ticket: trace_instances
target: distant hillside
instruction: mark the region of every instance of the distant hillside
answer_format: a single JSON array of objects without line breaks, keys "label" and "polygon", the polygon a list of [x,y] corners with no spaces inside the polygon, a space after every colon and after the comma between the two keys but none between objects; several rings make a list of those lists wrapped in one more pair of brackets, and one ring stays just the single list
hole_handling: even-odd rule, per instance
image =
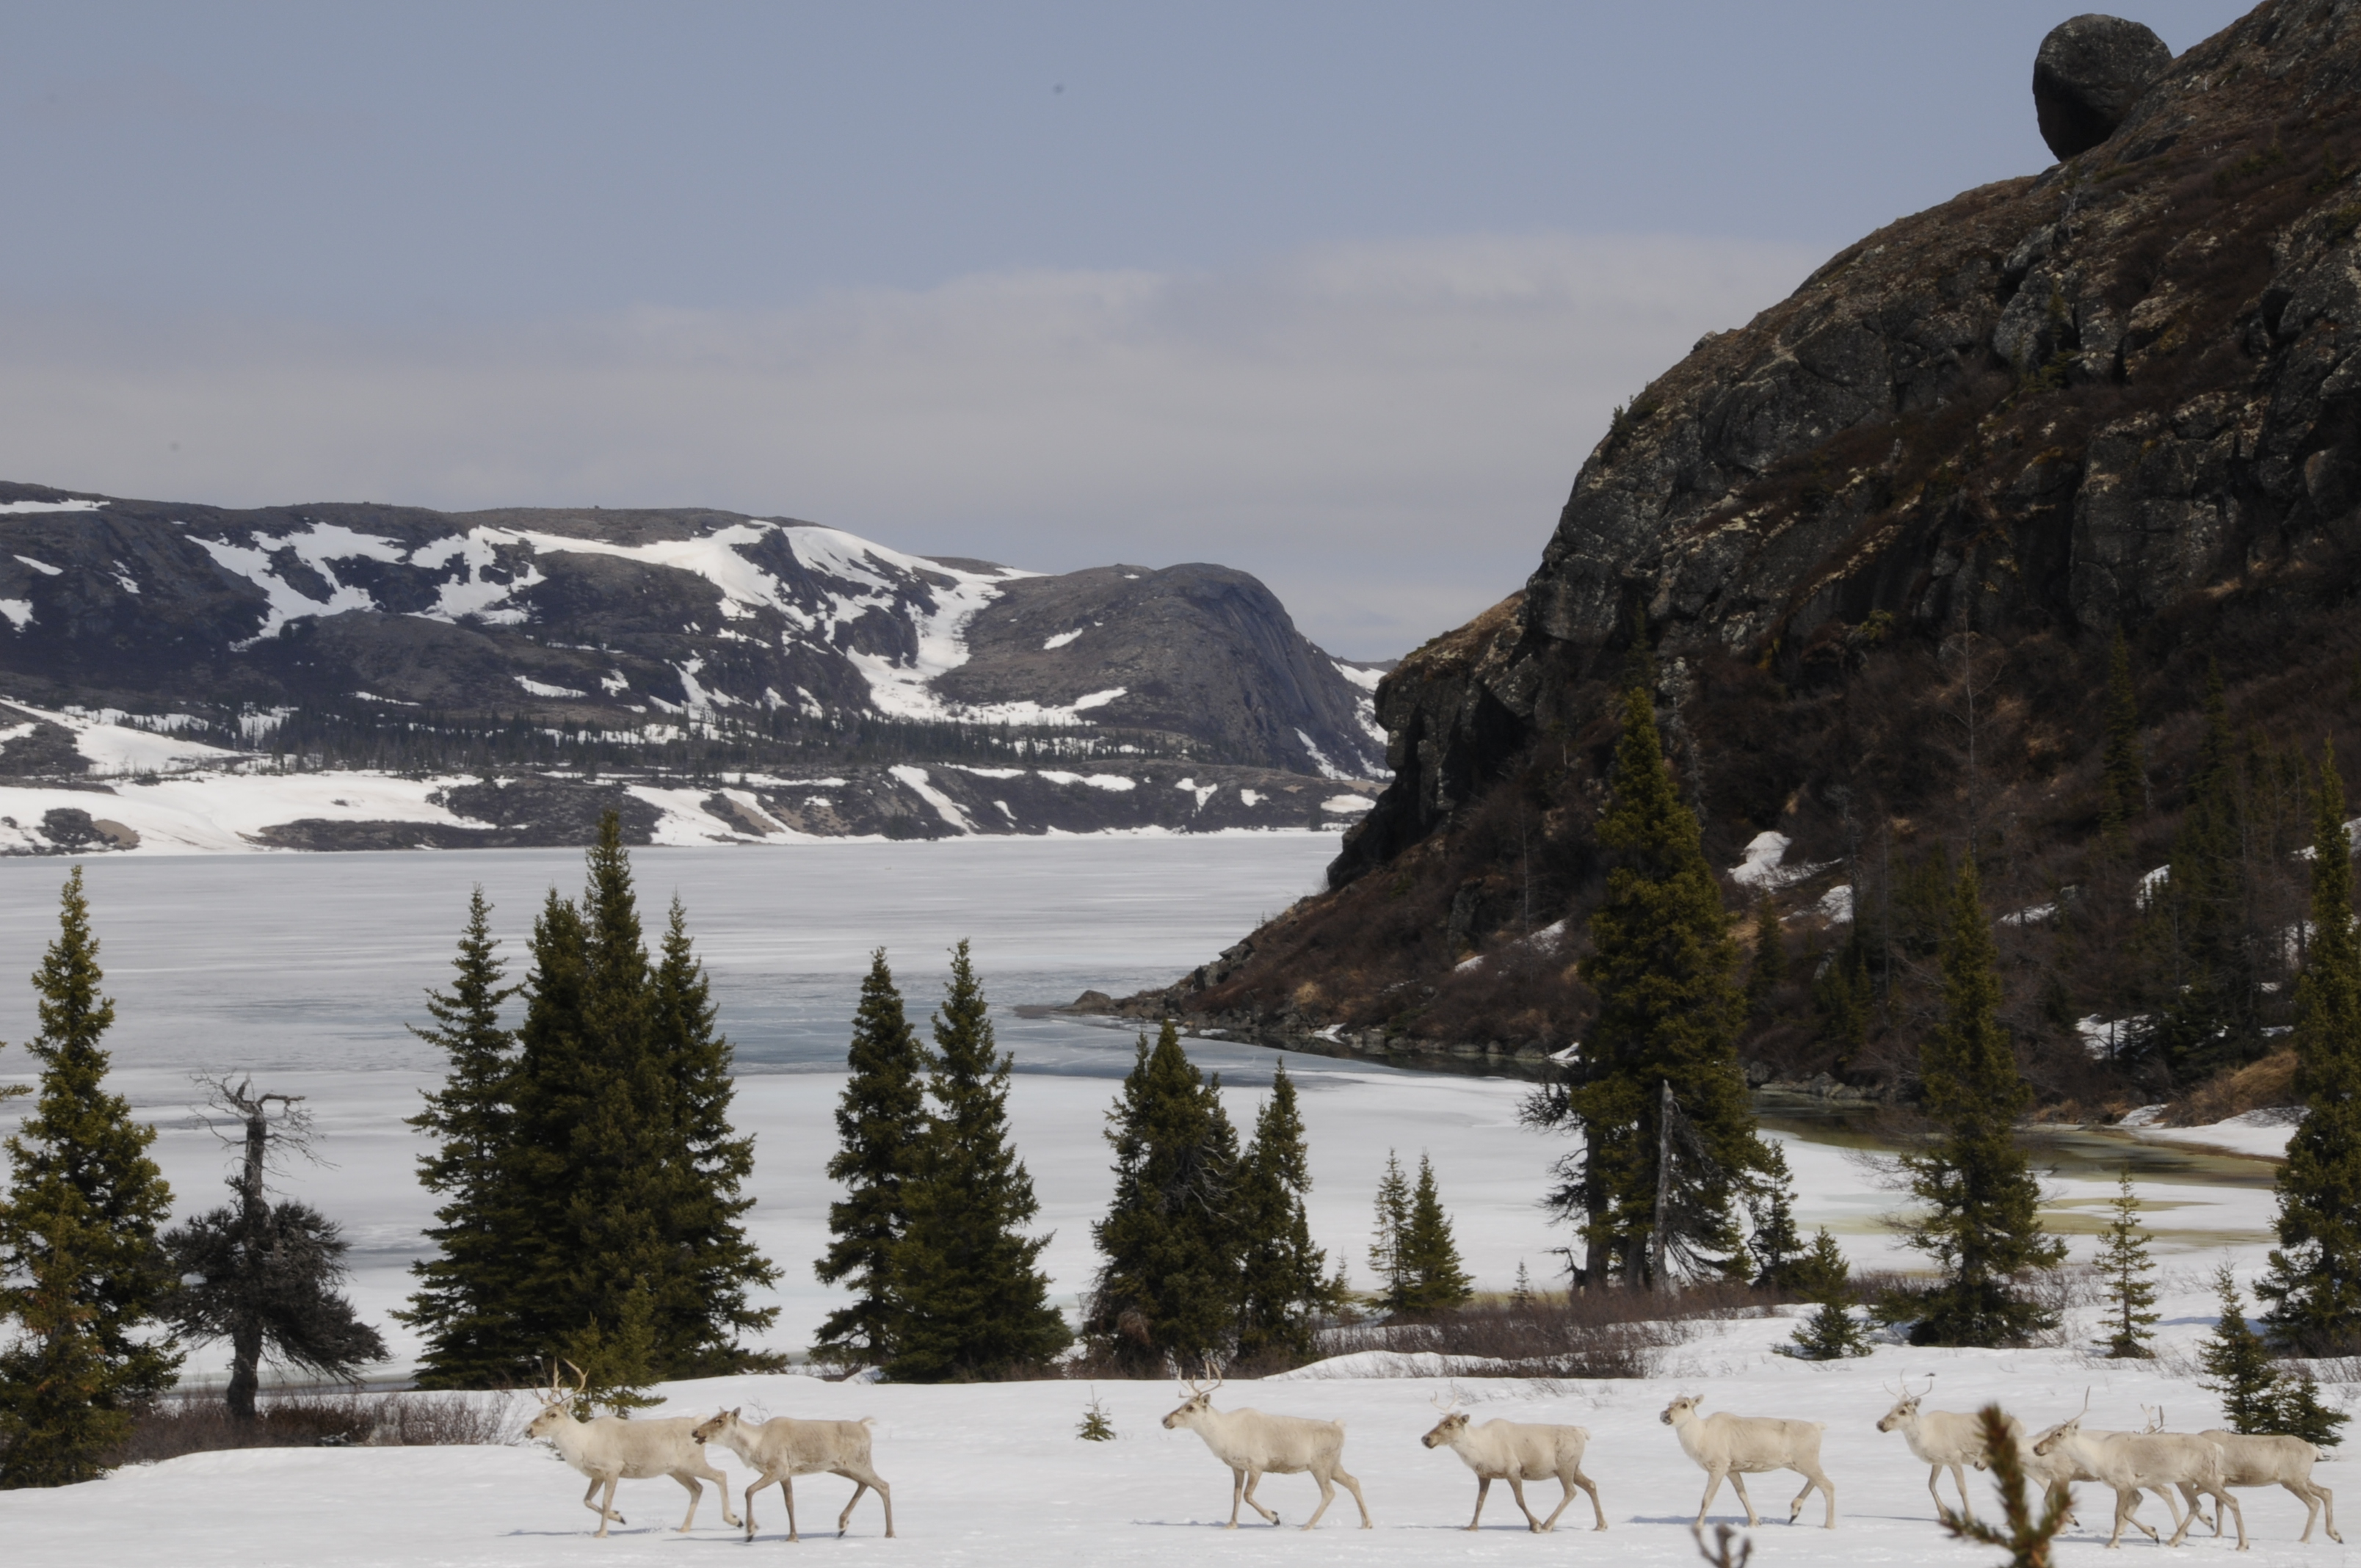
[{"label": "distant hillside", "polygon": [[[1321,801],[1364,797],[1383,760],[1371,703],[1379,671],[1333,659],[1301,637],[1275,597],[1253,576],[1217,565],[1115,566],[1051,576],[972,560],[918,558],[818,525],[706,510],[509,510],[453,514],[398,507],[325,505],[237,511],[0,484],[0,780],[36,790],[99,783],[129,751],[104,736],[169,736],[176,769],[273,777],[362,771],[460,779],[525,774],[574,804],[521,809],[479,797],[458,822],[404,816],[402,828],[296,830],[284,805],[203,807],[235,837],[327,847],[390,842],[573,842],[598,790],[705,788],[726,775],[786,795],[715,817],[732,833],[939,833],[1304,826],[1324,820]],[[821,776],[865,781],[822,808],[806,784]],[[1081,781],[1148,778],[1162,789],[1123,803],[1130,788]],[[660,836],[662,811],[643,801],[636,830]],[[72,848],[27,825],[25,849]]]}]

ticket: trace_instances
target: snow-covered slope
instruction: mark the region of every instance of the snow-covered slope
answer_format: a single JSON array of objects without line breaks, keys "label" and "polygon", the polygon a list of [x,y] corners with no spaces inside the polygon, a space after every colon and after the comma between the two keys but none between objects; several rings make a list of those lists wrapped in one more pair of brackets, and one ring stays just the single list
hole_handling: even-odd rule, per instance
[{"label": "snow-covered slope", "polygon": [[447,514],[416,509],[340,505],[235,511],[0,486],[0,693],[47,706],[182,713],[227,738],[249,712],[332,714],[337,733],[417,726],[496,728],[522,717],[558,731],[659,738],[690,725],[759,742],[873,723],[990,726],[1116,738],[1136,753],[1362,778],[1382,768],[1366,676],[1312,648],[1259,582],[1223,567],[1111,568],[1052,576],[985,563],[918,557],[825,526],[708,510],[518,510]]}]

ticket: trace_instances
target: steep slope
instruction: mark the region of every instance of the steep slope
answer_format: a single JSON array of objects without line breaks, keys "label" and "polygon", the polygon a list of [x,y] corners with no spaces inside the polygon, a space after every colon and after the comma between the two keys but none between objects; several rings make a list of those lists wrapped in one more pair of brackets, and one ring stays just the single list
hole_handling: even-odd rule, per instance
[{"label": "steep slope", "polygon": [[[1606,697],[1634,666],[1634,628],[1645,628],[1666,739],[1741,906],[1771,892],[1805,947],[1844,939],[1850,909],[1878,910],[1880,948],[1902,999],[1917,957],[1900,935],[1911,875],[1938,845],[1974,844],[2010,927],[2013,1017],[2030,1049],[2047,1040],[2059,1092],[2103,1093],[2072,1021],[2106,1004],[2108,949],[2069,952],[2059,903],[2112,874],[2090,858],[2107,642],[2119,627],[2133,639],[2155,803],[2129,850],[2143,867],[2163,861],[2186,784],[2207,668],[2218,666],[2236,725],[2256,734],[2254,778],[2329,737],[2352,746],[2361,555],[2361,8],[2327,0],[2275,0],[2164,68],[2105,140],[2048,171],[1969,192],[1851,245],[1751,323],[1712,335],[1631,401],[1583,466],[1541,565],[1520,595],[1406,659],[1378,696],[1396,777],[1331,870],[1332,891],[1255,934],[1178,993],[1211,1022],[1382,1047],[1554,1051],[1579,1036],[1588,1003],[1571,965],[1603,865],[1591,834],[1609,753]],[[1752,1047],[1788,1071],[1829,1065],[1890,1086],[1912,1071],[1914,1025],[1893,1003],[1883,1043],[1848,1059],[1806,1025],[1760,1032]]]}]

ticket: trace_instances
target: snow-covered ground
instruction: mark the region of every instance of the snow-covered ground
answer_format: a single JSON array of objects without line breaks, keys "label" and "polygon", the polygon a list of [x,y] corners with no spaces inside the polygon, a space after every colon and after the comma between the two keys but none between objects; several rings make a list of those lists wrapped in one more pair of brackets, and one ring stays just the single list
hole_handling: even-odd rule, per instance
[{"label": "snow-covered ground", "polygon": [[[1441,1382],[1328,1376],[1229,1387],[1220,1401],[1347,1420],[1347,1464],[1362,1478],[1380,1529],[1362,1535],[1344,1498],[1315,1538],[1258,1529],[1226,1535],[1227,1476],[1194,1438],[1154,1424],[1177,1401],[1168,1384],[1099,1384],[1122,1439],[1095,1446],[1072,1436],[1091,1389],[1070,1382],[932,1389],[741,1378],[673,1389],[679,1409],[877,1417],[877,1466],[896,1486],[901,1541],[882,1544],[873,1499],[841,1543],[826,1532],[850,1487],[818,1477],[799,1488],[807,1550],[962,1562],[1390,1561],[1567,1551],[1595,1562],[1685,1563],[1700,1479],[1656,1417],[1673,1391],[1703,1392],[1709,1408],[1825,1420],[1840,1520],[1833,1535],[1783,1524],[1789,1477],[1763,1478],[1758,1561],[1988,1563],[1938,1537],[1918,1465],[1872,1427],[1898,1375],[1937,1373],[1938,1406],[2000,1397],[2032,1420],[2061,1418],[2092,1388],[2096,1420],[2135,1427],[2152,1405],[2180,1429],[2216,1420],[2213,1399],[2168,1370],[2085,1363],[2069,1349],[1987,1354],[1883,1348],[1869,1362],[1811,1367],[1771,1354],[1787,1321],[1713,1324],[1670,1352],[1658,1380],[1554,1386],[1463,1376],[1449,1385],[1479,1413],[1583,1423],[1613,1529],[1593,1539],[1578,1500],[1555,1548],[1531,1541],[1499,1487],[1479,1536],[1458,1535],[1475,1488],[1456,1459],[1418,1448]],[[1092,1275],[1089,1228],[1109,1189],[1103,1117],[1132,1051],[1127,1031],[1015,1014],[1015,1006],[1169,979],[1312,886],[1333,839],[825,843],[757,856],[724,850],[645,850],[634,857],[645,901],[683,895],[741,1060],[738,1120],[758,1135],[754,1237],[784,1270],[774,1346],[797,1350],[833,1299],[808,1273],[822,1243],[845,1023],[870,946],[888,945],[916,1014],[937,995],[944,948],[971,935],[1016,1073],[1011,1115],[1055,1239],[1044,1260],[1067,1303]],[[469,883],[484,883],[512,959],[543,890],[578,884],[580,858],[569,850],[470,854],[93,860],[86,869],[117,1017],[115,1084],[164,1129],[156,1149],[185,1212],[219,1201],[224,1153],[189,1114],[192,1070],[253,1069],[271,1089],[311,1095],[329,1167],[293,1169],[285,1185],[344,1222],[357,1245],[354,1298],[406,1358],[415,1346],[384,1314],[403,1297],[429,1204],[412,1176],[418,1146],[402,1122],[438,1064],[401,1026],[445,972]],[[505,1448],[260,1452],[190,1457],[59,1492],[0,1494],[0,1554],[8,1564],[84,1563],[94,1548],[190,1563],[679,1563],[734,1540],[709,1497],[694,1537],[673,1536],[686,1497],[668,1480],[626,1484],[627,1530],[593,1544],[577,1480],[541,1451]],[[1517,1125],[1523,1084],[1296,1055],[1312,1151],[1316,1236],[1365,1279],[1370,1201],[1388,1150],[1431,1153],[1470,1269],[1485,1288],[1506,1288],[1521,1261],[1544,1280],[1565,1239],[1535,1204],[1561,1144]],[[2167,1337],[2184,1347],[2212,1321],[2204,1274],[2225,1257],[2249,1277],[2260,1265],[2271,1207],[2268,1165],[2221,1152],[2235,1129],[2152,1131],[2048,1138],[2048,1219],[2086,1256],[2121,1162],[2133,1164],[2169,1280]],[[1823,1122],[1779,1121],[1807,1226],[1828,1223],[1860,1266],[1908,1266],[1884,1220],[1897,1201]],[[0,975],[27,972],[53,931],[60,863],[0,861]],[[2279,1492],[2247,1497],[2259,1562],[2342,1562],[2340,1548],[2292,1545],[2301,1510]],[[1270,1051],[1196,1041],[1243,1125],[1268,1079]],[[1262,1492],[1291,1521],[1307,1515],[1310,1481],[1275,1476]],[[0,990],[0,1039],[31,1032],[29,989]],[[762,1502],[765,1552],[780,1549],[776,1494]],[[2287,1127],[2241,1130],[2267,1153]],[[2087,1531],[2063,1556],[2097,1563]],[[27,1059],[9,1052],[0,1076],[24,1078]]]}]

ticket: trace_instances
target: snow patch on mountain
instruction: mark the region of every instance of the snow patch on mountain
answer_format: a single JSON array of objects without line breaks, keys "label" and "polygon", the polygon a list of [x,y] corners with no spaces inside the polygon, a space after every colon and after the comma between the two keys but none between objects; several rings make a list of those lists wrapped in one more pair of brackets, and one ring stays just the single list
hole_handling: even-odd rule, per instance
[{"label": "snow patch on mountain", "polygon": [[20,515],[37,513],[94,511],[106,504],[104,500],[79,499],[38,500],[27,499],[0,503],[0,515]]}]

